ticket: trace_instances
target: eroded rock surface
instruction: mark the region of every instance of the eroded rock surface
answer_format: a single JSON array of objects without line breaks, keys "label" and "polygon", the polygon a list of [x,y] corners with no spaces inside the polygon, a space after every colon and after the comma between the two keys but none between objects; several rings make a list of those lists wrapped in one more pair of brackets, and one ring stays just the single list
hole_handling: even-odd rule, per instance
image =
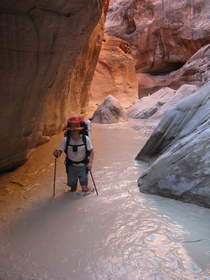
[{"label": "eroded rock surface", "polygon": [[61,129],[66,117],[71,113],[78,113],[81,108],[85,108],[88,96],[87,95],[101,45],[103,24],[108,1],[97,0],[59,1],[55,0],[45,1],[9,1],[0,1],[0,58],[1,62],[0,73],[1,110],[0,117],[0,125],[1,131],[0,140],[1,144],[0,153],[0,170],[6,170],[17,166],[26,160],[28,149],[46,141],[48,137]]},{"label": "eroded rock surface", "polygon": [[163,87],[170,87],[174,89],[178,88],[185,83],[195,85],[200,87],[210,80],[210,70],[209,66],[210,56],[210,45],[208,44],[197,51],[181,68],[168,74],[162,75],[153,75],[146,73],[140,73],[136,76],[138,76],[140,95],[144,96],[144,95],[148,93],[152,93]]},{"label": "eroded rock surface", "polygon": [[[106,23],[106,31],[111,35],[116,36],[125,40],[132,46],[132,54],[136,61],[136,71],[139,73],[147,73],[151,75],[147,76],[139,76],[140,81],[139,86],[139,96],[143,96],[149,92],[156,92],[160,87],[162,81],[161,87],[166,86],[173,87],[168,83],[161,80],[168,80],[166,75],[181,68],[200,48],[210,43],[210,23],[209,19],[210,7],[210,2],[207,0],[192,1],[184,0],[183,1],[177,0],[145,0],[141,1],[131,0],[120,1],[114,0],[111,3]],[[189,72],[184,75],[185,79],[184,83],[190,83],[188,77],[196,78],[194,74]],[[176,89],[183,84],[180,80],[174,89]],[[150,80],[147,84],[143,81],[146,77]],[[153,80],[153,87],[150,86]],[[199,81],[201,77],[196,77]]]},{"label": "eroded rock surface", "polygon": [[210,82],[209,82],[189,97],[185,99],[166,113],[137,157],[138,160],[143,159],[153,159],[157,158],[139,179],[138,183],[141,191],[166,196],[191,202],[210,207]]},{"label": "eroded rock surface", "polygon": [[111,95],[117,98],[123,106],[127,107],[133,103],[137,101],[138,93],[138,83],[136,74],[135,69],[135,62],[130,53],[131,52],[131,48],[129,44],[123,40],[115,37],[110,36],[107,34],[105,34],[98,62],[94,76],[91,86],[90,105],[91,109],[96,109],[96,104],[101,104],[106,96]]},{"label": "eroded rock surface", "polygon": [[106,124],[115,123],[121,121],[125,121],[126,119],[126,115],[124,110],[120,104],[120,102],[114,97],[110,95],[106,97],[104,101],[97,109],[94,113],[92,118],[92,122],[97,123],[101,123]]}]

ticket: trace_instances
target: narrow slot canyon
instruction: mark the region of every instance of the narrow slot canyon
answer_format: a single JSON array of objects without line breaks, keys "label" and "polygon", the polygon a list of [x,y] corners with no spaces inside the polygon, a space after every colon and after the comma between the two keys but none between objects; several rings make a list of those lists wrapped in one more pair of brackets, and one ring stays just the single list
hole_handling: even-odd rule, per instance
[{"label": "narrow slot canyon", "polygon": [[210,50],[210,4],[208,0],[184,1],[174,0],[51,0],[47,1],[33,0],[27,1],[3,0],[0,4],[0,98],[1,102],[0,125],[0,280],[177,280],[210,280],[210,72],[209,68]]}]

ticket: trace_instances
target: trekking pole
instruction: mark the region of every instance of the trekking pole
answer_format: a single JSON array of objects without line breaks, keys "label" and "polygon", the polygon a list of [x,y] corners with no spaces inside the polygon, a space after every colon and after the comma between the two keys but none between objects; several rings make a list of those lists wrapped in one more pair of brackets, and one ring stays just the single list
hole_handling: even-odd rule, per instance
[{"label": "trekking pole", "polygon": [[92,171],[90,169],[90,173],[94,187],[95,190],[98,197],[98,193],[96,185],[92,174]]},{"label": "trekking pole", "polygon": [[54,177],[53,190],[53,197],[55,197],[55,190],[56,176],[56,168],[57,158],[55,158],[54,167]]}]

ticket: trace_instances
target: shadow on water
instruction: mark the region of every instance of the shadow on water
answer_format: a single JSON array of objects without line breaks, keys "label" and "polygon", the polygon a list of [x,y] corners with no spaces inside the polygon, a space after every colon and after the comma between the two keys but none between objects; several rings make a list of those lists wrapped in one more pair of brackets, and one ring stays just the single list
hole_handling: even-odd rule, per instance
[{"label": "shadow on water", "polygon": [[[27,232],[28,235],[31,232],[36,232],[40,228],[47,224],[52,220],[55,220],[67,212],[74,214],[77,206],[76,203],[77,201],[81,201],[86,197],[76,193],[66,192],[62,192],[64,193],[57,195],[54,199],[53,197],[47,198],[43,201],[32,206],[34,207],[27,210],[17,219],[10,225],[10,230],[15,232],[22,231]],[[73,219],[75,215],[71,215],[71,219]]]}]

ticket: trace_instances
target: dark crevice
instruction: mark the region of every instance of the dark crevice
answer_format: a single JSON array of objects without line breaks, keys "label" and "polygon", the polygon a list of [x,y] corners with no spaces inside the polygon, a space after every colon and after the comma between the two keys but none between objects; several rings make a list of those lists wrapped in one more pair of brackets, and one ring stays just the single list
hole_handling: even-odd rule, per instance
[{"label": "dark crevice", "polygon": [[129,17],[128,14],[125,14],[124,16],[124,20],[127,26],[126,29],[126,34],[131,34],[135,32],[136,30],[136,24],[134,20],[134,19]]},{"label": "dark crevice", "polygon": [[127,22],[127,25],[126,34],[131,34],[135,32],[136,30],[136,25],[134,19],[130,20]]},{"label": "dark crevice", "polygon": [[34,9],[35,11],[36,7],[37,6],[34,6],[30,8],[27,12],[29,14],[31,14]]},{"label": "dark crevice", "polygon": [[48,9],[40,8],[40,10],[43,10],[41,11],[57,14],[55,15],[60,16],[67,17],[67,18],[73,15],[71,14],[73,13],[68,12],[66,13],[62,13],[58,11]]},{"label": "dark crevice", "polygon": [[171,63],[168,63],[159,69],[156,69],[152,71],[148,72],[146,73],[148,73],[155,76],[158,75],[166,75],[181,68],[185,63],[181,62],[175,62]]},{"label": "dark crevice", "polygon": [[130,54],[131,52],[131,47],[129,43],[125,42],[121,42],[119,46],[120,49],[126,54]]},{"label": "dark crevice", "polygon": [[27,13],[31,15],[33,15],[33,11],[38,10],[45,12],[54,14],[58,16],[69,17],[73,14],[69,12],[65,13],[58,11],[45,8],[42,8],[34,6],[35,7],[30,8]]}]

